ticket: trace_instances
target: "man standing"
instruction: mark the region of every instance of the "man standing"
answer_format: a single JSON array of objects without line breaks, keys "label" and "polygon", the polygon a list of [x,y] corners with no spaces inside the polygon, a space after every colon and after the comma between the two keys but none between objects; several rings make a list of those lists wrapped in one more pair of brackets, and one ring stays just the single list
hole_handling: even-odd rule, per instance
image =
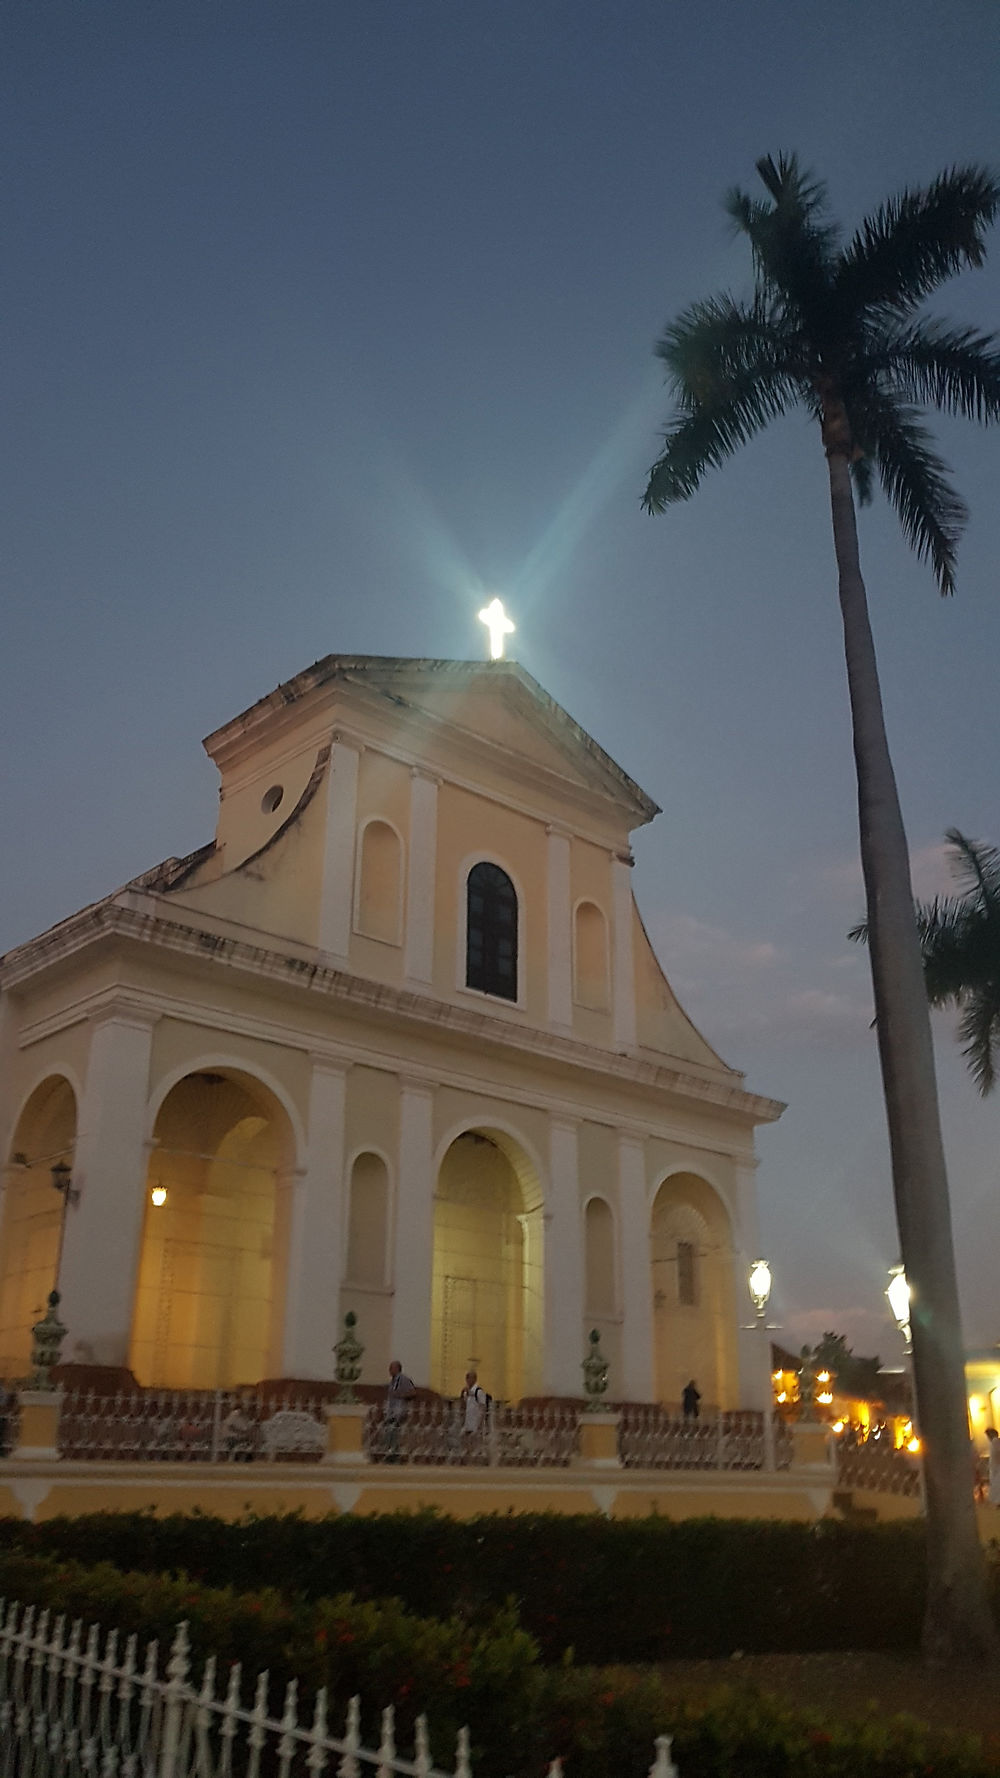
[{"label": "man standing", "polygon": [[403,1371],[401,1363],[394,1359],[389,1366],[389,1380],[384,1411],[386,1461],[399,1462],[399,1441],[401,1428],[408,1415],[410,1399],[415,1395],[415,1386],[412,1381]]},{"label": "man standing", "polygon": [[697,1388],[696,1383],[692,1378],[682,1391],[682,1411],[685,1419],[697,1419],[699,1415],[700,1392]]},{"label": "man standing", "polygon": [[465,1384],[461,1397],[464,1407],[464,1418],[463,1433],[467,1441],[471,1442],[483,1429],[484,1423],[492,1398],[478,1383],[476,1371],[471,1370],[466,1373]]}]

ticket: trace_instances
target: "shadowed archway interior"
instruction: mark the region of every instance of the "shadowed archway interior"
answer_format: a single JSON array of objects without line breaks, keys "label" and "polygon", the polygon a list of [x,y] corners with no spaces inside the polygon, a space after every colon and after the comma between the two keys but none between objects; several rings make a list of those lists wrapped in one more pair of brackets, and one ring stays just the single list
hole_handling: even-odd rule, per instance
[{"label": "shadowed archway interior", "polygon": [[450,1145],[440,1167],[435,1200],[431,1346],[431,1385],[449,1396],[459,1393],[467,1369],[476,1368],[484,1387],[500,1399],[515,1400],[540,1388],[542,1327],[542,1236],[541,1193],[536,1174],[517,1146],[499,1132],[469,1131]]},{"label": "shadowed archway interior", "polygon": [[5,1174],[3,1212],[0,1228],[0,1376],[13,1377],[28,1372],[32,1342],[31,1327],[43,1311],[48,1295],[56,1285],[62,1221],[68,1209],[64,1198],[53,1188],[51,1168],[60,1161],[72,1166],[76,1126],[76,1103],[72,1087],[63,1076],[50,1076],[35,1088],[19,1116]]},{"label": "shadowed archway interior", "polygon": [[145,1217],[130,1353],[131,1368],[142,1383],[161,1386],[217,1388],[255,1382],[280,1370],[289,1209],[286,1179],[294,1162],[293,1141],[286,1114],[267,1090],[249,1076],[205,1070],[185,1077],[168,1094],[157,1117],[145,1188]]}]

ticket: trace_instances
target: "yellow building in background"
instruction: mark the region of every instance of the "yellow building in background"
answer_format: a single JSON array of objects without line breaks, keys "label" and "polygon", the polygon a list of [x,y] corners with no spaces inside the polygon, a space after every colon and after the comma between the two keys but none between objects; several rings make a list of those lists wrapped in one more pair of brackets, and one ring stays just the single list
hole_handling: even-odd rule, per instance
[{"label": "yellow building in background", "polygon": [[[26,1370],[30,1326],[58,1277],[69,1360],[130,1367],[142,1384],[218,1388],[276,1377],[329,1378],[344,1312],[355,1310],[370,1382],[397,1356],[418,1382],[453,1394],[471,1363],[496,1397],[579,1396],[587,1330],[599,1327],[615,1399],[675,1401],[693,1375],[707,1404],[762,1406],[770,1396],[766,1344],[747,1322],[746,1267],[756,1247],[754,1130],[783,1107],[749,1092],[686,1018],[654,956],[632,896],[630,834],[658,812],[655,804],[518,664],[327,656],[206,739],[221,780],[217,835],[193,856],[171,859],[0,960],[0,1135],[6,1164],[0,1238],[0,1371]],[[51,1168],[67,1165],[71,1190],[53,1191]]]}]

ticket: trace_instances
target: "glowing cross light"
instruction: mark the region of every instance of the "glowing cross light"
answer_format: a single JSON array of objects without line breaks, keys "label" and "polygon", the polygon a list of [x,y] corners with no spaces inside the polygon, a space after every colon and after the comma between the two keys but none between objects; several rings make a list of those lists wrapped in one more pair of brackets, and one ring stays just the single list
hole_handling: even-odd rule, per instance
[{"label": "glowing cross light", "polygon": [[505,636],[513,633],[516,627],[506,614],[499,598],[495,597],[491,603],[478,613],[478,620],[485,625],[489,633],[491,660],[503,659]]}]

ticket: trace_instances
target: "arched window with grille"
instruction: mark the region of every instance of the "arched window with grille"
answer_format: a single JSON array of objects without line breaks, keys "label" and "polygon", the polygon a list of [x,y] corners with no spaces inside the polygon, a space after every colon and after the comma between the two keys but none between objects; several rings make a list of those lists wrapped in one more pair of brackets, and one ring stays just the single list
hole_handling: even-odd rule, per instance
[{"label": "arched window with grille", "polygon": [[518,991],[518,909],[516,892],[512,881],[499,866],[490,862],[480,862],[469,871],[467,887],[466,986],[516,1002]]}]

